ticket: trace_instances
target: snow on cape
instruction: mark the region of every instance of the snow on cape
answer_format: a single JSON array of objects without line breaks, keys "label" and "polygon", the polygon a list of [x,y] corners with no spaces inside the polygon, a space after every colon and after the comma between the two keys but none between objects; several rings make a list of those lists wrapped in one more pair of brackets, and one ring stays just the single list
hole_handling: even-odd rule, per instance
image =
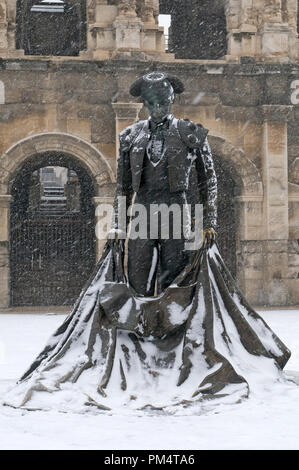
[{"label": "snow on cape", "polygon": [[198,251],[192,263],[185,268],[168,288],[159,297],[138,297],[126,280],[122,264],[123,254],[119,246],[107,243],[101,258],[70,314],[49,340],[46,346],[17,384],[5,395],[4,403],[11,406],[32,409],[71,411],[77,412],[91,406],[102,412],[113,410],[151,409],[174,413],[179,413],[186,409],[197,410],[212,403],[238,402],[248,396],[249,391],[262,386],[284,381],[282,370],[290,356],[290,352],[262,319],[249,305],[223,262],[216,245],[209,249],[205,246]]}]

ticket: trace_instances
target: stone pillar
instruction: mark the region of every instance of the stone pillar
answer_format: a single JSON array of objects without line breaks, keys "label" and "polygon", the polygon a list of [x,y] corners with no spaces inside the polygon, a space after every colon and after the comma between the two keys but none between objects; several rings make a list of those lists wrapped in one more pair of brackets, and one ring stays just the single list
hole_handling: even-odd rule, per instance
[{"label": "stone pillar", "polygon": [[[109,231],[112,223],[112,219],[113,213],[112,211],[113,207],[114,197],[108,197],[96,196],[98,197],[93,197],[93,202],[95,206],[95,212],[96,224],[97,224],[101,221],[100,212],[99,214],[99,209],[97,210],[101,204],[108,205],[112,208],[109,215],[111,216],[107,222],[107,231]],[[106,242],[106,238],[101,238],[97,236],[98,231],[97,230],[97,225],[96,226],[96,258],[97,262],[100,259],[104,246]]]},{"label": "stone pillar", "polygon": [[0,0],[0,57],[10,57],[15,58],[24,56],[24,51],[20,49],[21,50],[16,50],[16,38],[15,34],[16,30],[16,0]]},{"label": "stone pillar", "polygon": [[268,105],[263,105],[262,112],[264,117],[263,132],[263,173],[264,195],[264,224],[263,261],[264,272],[263,272],[266,303],[274,305],[286,305],[288,301],[287,279],[288,275],[288,242],[289,234],[288,211],[288,161],[287,138],[287,122],[292,109],[292,106]]},{"label": "stone pillar", "polygon": [[12,197],[9,195],[0,195],[0,307],[4,308],[9,307],[10,301],[10,281],[9,256],[9,226],[10,208],[10,204]]},{"label": "stone pillar", "polygon": [[258,17],[258,10],[255,6],[255,0],[226,0],[226,10],[228,51],[227,54],[232,57],[251,56],[257,56],[259,49],[259,45],[257,33]]},{"label": "stone pillar", "polygon": [[283,21],[287,21],[290,29],[289,40],[289,44],[290,56],[292,60],[299,60],[299,39],[298,35],[299,31],[297,31],[297,20],[299,12],[298,11],[298,0],[288,0],[286,3],[287,9],[283,11]]},{"label": "stone pillar", "polygon": [[8,48],[7,33],[7,19],[6,2],[2,0],[1,2],[0,0],[0,50],[4,50]]},{"label": "stone pillar", "polygon": [[261,29],[261,54],[264,60],[280,59],[280,61],[287,61],[289,57],[293,56],[290,46],[292,31],[288,21],[287,8],[284,15],[282,9],[282,0],[265,0],[264,2],[263,21]]},{"label": "stone pillar", "polygon": [[159,4],[158,0],[137,0],[137,13],[142,21],[142,47],[141,45],[143,51],[165,53],[165,45],[164,28],[158,26]]},{"label": "stone pillar", "polygon": [[118,11],[118,15],[114,23],[115,31],[116,50],[121,51],[141,51],[141,35],[142,23],[141,19],[137,17],[136,8],[136,0],[117,0]]},{"label": "stone pillar", "polygon": [[228,58],[236,58],[244,56],[251,56],[264,61],[269,61],[286,62],[298,59],[298,49],[299,41],[297,37],[297,0],[226,0],[226,7],[228,51]]},{"label": "stone pillar", "polygon": [[118,10],[116,5],[108,5],[108,0],[88,0],[87,7],[87,20],[88,24],[87,33],[87,52],[83,50],[80,54],[81,57],[90,57],[98,60],[110,58],[111,51],[115,49],[115,32],[113,24],[118,14]]},{"label": "stone pillar", "polygon": [[[15,35],[16,29],[16,6],[17,0],[8,0],[7,3],[7,8],[8,30],[8,47],[10,51],[15,51],[16,49],[16,39]],[[22,52],[21,50],[17,53],[22,54],[23,50]]]},{"label": "stone pillar", "polygon": [[263,132],[264,137],[263,142],[263,177],[265,201],[266,233],[264,238],[273,240],[282,239],[288,239],[288,163],[287,140],[287,121],[293,106],[275,105],[263,105],[262,112],[264,117]]},{"label": "stone pillar", "polygon": [[139,113],[143,106],[143,104],[141,103],[129,102],[131,103],[125,102],[119,102],[115,103],[111,103],[115,113],[116,133],[116,159],[118,158],[119,148],[119,135],[122,130],[128,126],[132,124],[138,120]]},{"label": "stone pillar", "polygon": [[154,10],[155,10],[154,0],[137,0],[137,12],[138,16],[142,19],[143,23],[150,23],[155,24]]},{"label": "stone pillar", "polygon": [[81,51],[79,56],[89,59],[103,60],[108,59],[123,58],[127,59],[131,57],[144,60],[150,57],[167,60],[172,60],[174,55],[165,53],[165,45],[164,28],[158,26],[159,4],[158,0],[115,0],[111,2],[107,0],[87,0],[87,51]]},{"label": "stone pillar", "polygon": [[299,271],[299,251],[298,247],[299,231],[299,162],[299,158],[297,158],[297,172],[296,179],[298,182],[297,184],[289,183],[289,248],[288,252],[289,260],[289,278],[288,282],[289,292],[289,305],[299,305],[299,279],[298,275]]}]

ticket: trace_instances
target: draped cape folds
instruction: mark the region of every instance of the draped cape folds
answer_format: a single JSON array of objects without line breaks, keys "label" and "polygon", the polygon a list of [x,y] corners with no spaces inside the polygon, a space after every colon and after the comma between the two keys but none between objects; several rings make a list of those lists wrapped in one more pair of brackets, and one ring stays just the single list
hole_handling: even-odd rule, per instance
[{"label": "draped cape folds", "polygon": [[43,350],[17,384],[6,395],[4,404],[31,409],[87,410],[86,406],[93,406],[101,410],[112,410],[116,408],[155,409],[173,412],[178,408],[187,408],[210,399],[232,397],[237,401],[247,396],[256,377],[260,380],[271,378],[274,382],[282,378],[281,371],[290,356],[290,352],[264,321],[248,304],[221,258],[216,243],[210,248],[203,246],[196,254],[192,263],[185,268],[170,286],[156,297],[138,297],[128,283],[123,268],[123,248],[115,243],[107,243],[92,276],[81,293],[72,311],[48,342]]}]

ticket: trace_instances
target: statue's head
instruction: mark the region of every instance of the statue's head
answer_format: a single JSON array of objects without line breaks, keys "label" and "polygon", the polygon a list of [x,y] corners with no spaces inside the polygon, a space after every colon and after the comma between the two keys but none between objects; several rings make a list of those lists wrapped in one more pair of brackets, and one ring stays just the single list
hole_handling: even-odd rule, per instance
[{"label": "statue's head", "polygon": [[162,72],[152,72],[145,75],[134,82],[131,87],[130,90],[131,95],[136,97],[140,96],[148,110],[152,120],[156,122],[159,122],[170,113],[171,106],[174,101],[174,97],[176,93],[178,94],[184,91],[183,83],[177,78]]}]

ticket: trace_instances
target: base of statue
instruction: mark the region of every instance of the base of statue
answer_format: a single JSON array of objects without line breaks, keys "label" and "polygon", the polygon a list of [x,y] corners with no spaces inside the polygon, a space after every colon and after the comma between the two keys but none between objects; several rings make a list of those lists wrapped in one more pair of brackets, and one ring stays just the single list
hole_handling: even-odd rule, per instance
[{"label": "base of statue", "polygon": [[103,412],[111,410],[152,410],[173,413],[189,408],[198,410],[205,403],[218,402],[225,403],[238,402],[248,396],[250,390],[263,381],[273,387],[275,382],[285,380],[282,370],[290,356],[290,352],[255,311],[248,304],[225,265],[215,244],[209,249],[205,246],[198,251],[192,263],[185,268],[170,286],[156,297],[139,297],[128,284],[123,268],[123,254],[121,246],[107,243],[100,261],[70,314],[50,339],[44,349],[18,383],[5,396],[5,405],[32,410],[86,411],[92,407]]}]

